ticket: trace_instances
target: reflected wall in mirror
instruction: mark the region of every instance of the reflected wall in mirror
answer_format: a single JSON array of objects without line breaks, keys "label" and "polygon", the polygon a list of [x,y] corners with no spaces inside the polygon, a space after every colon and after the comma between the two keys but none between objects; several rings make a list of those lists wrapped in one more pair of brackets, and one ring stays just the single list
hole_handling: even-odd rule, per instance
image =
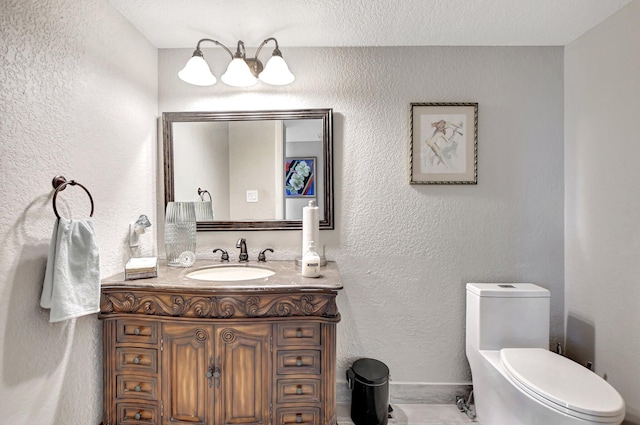
[{"label": "reflected wall in mirror", "polygon": [[165,201],[195,201],[199,231],[229,230],[302,229],[302,209],[313,199],[320,208],[320,229],[333,229],[332,116],[332,109],[306,109],[300,110],[233,112],[166,112],[162,114],[164,153]]}]

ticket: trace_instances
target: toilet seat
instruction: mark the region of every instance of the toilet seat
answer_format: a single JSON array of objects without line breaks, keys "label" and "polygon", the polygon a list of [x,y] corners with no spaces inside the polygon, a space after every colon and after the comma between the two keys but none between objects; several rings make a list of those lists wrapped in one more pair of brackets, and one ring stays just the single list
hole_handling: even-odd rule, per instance
[{"label": "toilet seat", "polygon": [[597,375],[579,364],[559,355],[540,348],[507,348],[499,350],[501,363],[514,384],[534,398],[552,408],[574,417],[600,423],[614,423],[618,424],[624,419],[625,411],[624,401],[613,387]]}]

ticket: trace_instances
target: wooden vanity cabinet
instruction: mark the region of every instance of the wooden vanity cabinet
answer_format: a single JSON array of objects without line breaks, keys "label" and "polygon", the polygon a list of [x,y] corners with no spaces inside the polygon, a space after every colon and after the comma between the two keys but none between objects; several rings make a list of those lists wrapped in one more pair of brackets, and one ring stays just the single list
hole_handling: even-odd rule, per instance
[{"label": "wooden vanity cabinet", "polygon": [[138,288],[134,286],[102,286],[100,317],[103,321],[104,367],[104,402],[103,425],[211,425],[294,424],[321,425],[336,424],[335,327],[340,318],[335,303],[336,292],[331,290],[303,291],[242,291],[234,293],[207,291]]}]

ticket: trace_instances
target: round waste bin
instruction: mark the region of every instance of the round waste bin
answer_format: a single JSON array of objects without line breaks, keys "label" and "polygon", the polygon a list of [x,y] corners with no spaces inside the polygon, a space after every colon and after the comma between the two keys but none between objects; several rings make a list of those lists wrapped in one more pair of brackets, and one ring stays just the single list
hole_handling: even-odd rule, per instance
[{"label": "round waste bin", "polygon": [[351,418],[355,425],[387,425],[388,419],[389,381],[389,369],[385,364],[377,360],[369,358],[363,358],[354,362],[352,366],[346,371],[347,379],[347,384],[352,392],[351,413]]}]

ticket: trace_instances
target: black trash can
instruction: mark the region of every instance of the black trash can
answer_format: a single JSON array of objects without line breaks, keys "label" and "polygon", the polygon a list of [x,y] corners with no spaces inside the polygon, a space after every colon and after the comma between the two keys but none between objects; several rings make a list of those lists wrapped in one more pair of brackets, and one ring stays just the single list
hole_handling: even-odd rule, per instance
[{"label": "black trash can", "polygon": [[369,358],[363,358],[354,362],[352,366],[346,371],[348,388],[352,390],[351,417],[355,425],[387,425],[388,419],[389,383],[389,369],[385,364],[377,360]]}]

